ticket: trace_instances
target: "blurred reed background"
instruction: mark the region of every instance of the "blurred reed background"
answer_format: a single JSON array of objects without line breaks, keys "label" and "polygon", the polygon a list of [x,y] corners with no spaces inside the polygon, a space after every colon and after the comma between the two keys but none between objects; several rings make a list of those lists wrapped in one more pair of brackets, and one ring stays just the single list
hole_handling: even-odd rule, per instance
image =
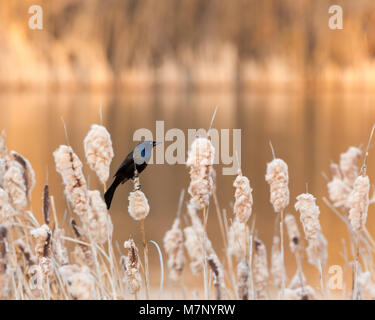
[{"label": "blurred reed background", "polygon": [[[272,140],[276,153],[289,164],[291,203],[288,211],[294,213],[295,196],[305,191],[306,182],[310,192],[314,194],[321,209],[321,224],[328,241],[328,265],[338,264],[343,266],[341,239],[347,237],[346,227],[320,200],[327,195],[326,183],[320,172],[328,172],[330,160],[338,162],[339,154],[352,145],[365,145],[375,117],[373,90],[375,86],[375,2],[370,0],[340,1],[344,14],[344,30],[328,29],[328,9],[335,1],[251,0],[243,1],[183,0],[145,1],[141,0],[107,1],[92,0],[88,1],[61,0],[57,1],[38,1],[43,8],[44,30],[34,31],[28,28],[28,9],[35,1],[4,1],[0,4],[0,127],[6,130],[8,147],[21,153],[28,158],[36,171],[37,185],[33,193],[34,214],[41,219],[41,198],[43,185],[48,179],[52,194],[56,197],[58,213],[62,219],[66,207],[60,175],[56,173],[52,153],[61,144],[66,143],[61,117],[66,121],[70,145],[84,161],[83,140],[92,123],[100,123],[99,106],[103,106],[103,122],[112,136],[115,154],[112,173],[135,144],[131,138],[137,128],[147,128],[155,132],[155,120],[165,120],[165,131],[171,128],[207,128],[215,106],[219,108],[214,124],[215,128],[242,128],[242,171],[249,178],[254,191],[254,210],[258,235],[265,243],[270,255],[275,215],[269,202],[269,191],[264,178],[267,162],[273,158],[267,141]],[[149,199],[151,211],[146,223],[148,237],[161,244],[164,234],[170,227],[175,216],[180,192],[189,182],[188,169],[181,165],[165,165],[151,165],[141,176],[142,189]],[[115,238],[121,243],[131,235],[139,242],[139,227],[127,214],[127,197],[132,187],[129,183],[116,194],[111,213],[113,217]],[[232,214],[231,203],[234,199],[233,176],[222,176],[218,165],[218,192],[220,204]],[[217,220],[212,208],[208,225],[208,235],[221,253]],[[158,285],[158,259],[155,251],[152,255],[151,285]],[[294,258],[287,249],[286,264],[289,278],[294,274],[295,266]],[[374,148],[370,148],[368,170],[370,178],[375,176]],[[318,281],[318,272],[306,263],[304,269],[310,281]],[[85,174],[90,176],[90,185],[100,188],[97,178],[85,167]],[[367,225],[370,232],[375,233],[374,219],[371,207]]]}]

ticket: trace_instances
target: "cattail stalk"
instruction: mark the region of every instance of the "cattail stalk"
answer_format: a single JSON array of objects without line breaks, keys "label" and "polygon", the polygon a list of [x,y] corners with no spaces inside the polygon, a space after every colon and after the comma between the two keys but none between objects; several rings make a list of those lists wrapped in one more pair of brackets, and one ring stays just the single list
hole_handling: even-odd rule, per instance
[{"label": "cattail stalk", "polygon": [[[267,164],[267,172],[265,178],[267,182],[270,186],[270,201],[272,204],[276,213],[280,213],[280,240],[282,260],[283,269],[284,267],[284,235],[283,231],[284,217],[284,209],[288,206],[289,202],[289,189],[288,185],[289,179],[288,170],[288,166],[282,159],[276,158],[272,144],[270,141],[270,145],[274,159]],[[284,299],[285,281],[285,277],[283,277],[281,288],[281,299]],[[285,274],[285,269],[282,273]]]}]

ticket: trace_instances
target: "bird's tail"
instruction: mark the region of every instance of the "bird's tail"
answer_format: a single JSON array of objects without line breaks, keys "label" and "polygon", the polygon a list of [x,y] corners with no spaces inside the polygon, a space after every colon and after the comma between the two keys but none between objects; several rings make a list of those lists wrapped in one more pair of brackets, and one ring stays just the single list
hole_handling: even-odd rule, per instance
[{"label": "bird's tail", "polygon": [[105,200],[107,207],[108,211],[110,208],[111,204],[114,194],[115,191],[118,186],[121,182],[121,181],[117,176],[111,185],[106,191],[104,195]]}]

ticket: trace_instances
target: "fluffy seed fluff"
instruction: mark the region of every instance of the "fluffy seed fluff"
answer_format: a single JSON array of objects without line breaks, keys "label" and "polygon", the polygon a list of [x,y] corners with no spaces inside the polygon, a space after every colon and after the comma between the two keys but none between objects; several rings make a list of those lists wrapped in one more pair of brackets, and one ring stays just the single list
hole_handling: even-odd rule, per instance
[{"label": "fluffy seed fluff", "polygon": [[225,296],[224,271],[222,265],[219,260],[216,254],[217,253],[212,252],[211,254],[207,256],[207,260],[208,264],[212,271],[213,277],[213,282],[215,290],[215,296],[216,300],[222,300],[226,297]]},{"label": "fluffy seed fluff", "polygon": [[317,238],[314,240],[310,240],[308,241],[308,245],[306,249],[307,256],[308,258],[308,262],[318,268],[320,267],[319,264],[325,265],[328,257],[327,248],[327,241],[321,231],[318,234]]},{"label": "fluffy seed fluff", "polygon": [[256,239],[254,242],[255,244],[254,256],[253,267],[254,287],[257,300],[265,300],[268,296],[267,292],[268,280],[269,276],[268,269],[267,257],[266,248],[261,240]]},{"label": "fluffy seed fluff", "polygon": [[249,232],[248,228],[246,224],[239,221],[235,218],[233,221],[232,225],[230,227],[228,234],[228,253],[231,255],[235,256],[238,260],[242,260],[246,255],[246,248],[247,248],[246,244],[248,239],[247,238],[249,234]]},{"label": "fluffy seed fluff", "polygon": [[100,180],[104,184],[108,180],[110,168],[110,164],[114,155],[111,138],[107,130],[104,126],[93,124],[90,130],[84,140],[84,146],[87,162],[92,170],[95,171]]},{"label": "fluffy seed fluff", "polygon": [[140,190],[136,190],[136,191],[131,192],[129,196],[129,200],[128,211],[131,217],[135,220],[141,220],[146,218],[149,213],[150,208],[148,202],[148,201],[144,193]]},{"label": "fluffy seed fluff", "polygon": [[190,167],[190,180],[191,180],[188,191],[191,196],[190,203],[194,205],[198,210],[208,206],[209,202],[209,198],[214,186],[213,177],[213,173],[211,169],[214,161],[215,150],[210,140],[206,138],[196,138],[194,141],[190,149],[186,165]]},{"label": "fluffy seed fluff", "polygon": [[297,201],[295,205],[295,209],[300,212],[300,219],[303,226],[306,239],[312,240],[316,239],[320,230],[319,216],[320,212],[319,208],[315,202],[316,198],[312,194],[304,193],[297,196]]},{"label": "fluffy seed fluff", "polygon": [[238,286],[237,284],[238,291],[238,295],[239,299],[244,300],[248,300],[249,298],[249,287],[250,273],[250,269],[246,259],[243,259],[237,266],[237,270]]},{"label": "fluffy seed fluff", "polygon": [[267,170],[265,178],[267,182],[270,186],[270,201],[274,207],[274,211],[278,213],[285,209],[289,203],[288,172],[288,167],[286,163],[281,159],[275,159],[267,164]]},{"label": "fluffy seed fluff", "polygon": [[351,146],[346,152],[341,154],[340,157],[340,169],[342,173],[344,182],[348,185],[352,186],[355,180],[358,175],[358,168],[357,163],[360,159],[362,154],[362,152],[359,148]]},{"label": "fluffy seed fluff", "polygon": [[204,262],[204,253],[202,243],[198,234],[193,226],[189,226],[184,228],[185,242],[184,244],[187,250],[190,260],[190,269],[193,274],[198,274],[202,271]]},{"label": "fluffy seed fluff", "polygon": [[24,174],[24,170],[22,166],[17,162],[13,160],[8,162],[8,168],[4,176],[3,181],[4,188],[7,192],[9,196],[9,199],[14,209],[21,211],[26,208],[27,204],[27,189],[25,183]]},{"label": "fluffy seed fluff", "polygon": [[44,224],[41,227],[31,230],[31,234],[35,240],[35,252],[38,258],[41,271],[44,277],[48,277],[52,275],[51,247],[52,241],[52,235],[51,231],[48,226]]},{"label": "fluffy seed fluff", "polygon": [[87,191],[87,186],[85,178],[82,171],[82,164],[78,157],[70,146],[61,145],[53,154],[55,160],[56,168],[62,177],[65,188],[65,193],[67,198],[71,204],[75,213],[79,215],[85,214],[90,210]]},{"label": "fluffy seed fluff", "polygon": [[95,281],[93,277],[90,273],[90,269],[86,266],[70,265],[60,266],[59,271],[66,284],[68,288],[69,292],[73,299],[80,300],[93,300],[97,299],[97,296],[95,286]]},{"label": "fluffy seed fluff", "polygon": [[349,220],[354,231],[357,232],[363,229],[366,223],[367,216],[369,203],[369,194],[370,184],[368,176],[358,176],[355,180],[353,189],[350,195],[348,202],[350,208],[349,213]]},{"label": "fluffy seed fluff", "polygon": [[140,290],[141,286],[141,278],[139,270],[140,265],[139,258],[138,250],[133,239],[129,239],[128,241],[125,241],[124,246],[128,250],[128,254],[125,258],[124,264],[125,270],[125,281],[127,289],[130,294],[136,294]]},{"label": "fluffy seed fluff", "polygon": [[252,194],[252,189],[250,185],[249,179],[241,174],[239,174],[236,178],[233,185],[236,188],[235,193],[234,214],[235,213],[237,219],[241,222],[246,223],[250,217],[252,212],[253,199]]},{"label": "fluffy seed fluff", "polygon": [[290,248],[293,253],[300,247],[300,235],[295,217],[291,214],[287,214],[284,219],[287,229],[289,240],[289,244]]},{"label": "fluffy seed fluff", "polygon": [[23,175],[24,183],[26,190],[26,195],[29,197],[35,185],[35,173],[29,161],[24,157],[20,154],[14,151],[11,151],[10,154],[13,160],[19,163],[21,166],[23,170]]},{"label": "fluffy seed fluff", "polygon": [[4,189],[0,188],[0,223],[6,223],[14,213],[14,210],[9,201],[9,197],[7,192]]},{"label": "fluffy seed fluff", "polygon": [[103,244],[108,240],[108,236],[112,233],[112,224],[111,219],[107,212],[106,205],[97,189],[88,191],[89,202],[91,210],[90,209],[84,219],[84,224],[86,232],[90,233],[93,240],[98,243]]},{"label": "fluffy seed fluff", "polygon": [[339,206],[347,207],[347,200],[351,191],[351,187],[346,184],[342,178],[342,176],[338,165],[332,162],[330,166],[332,175],[332,180],[327,183],[329,197],[335,207],[341,207]]},{"label": "fluffy seed fluff", "polygon": [[179,218],[176,218],[173,224],[171,229],[167,231],[164,237],[164,247],[168,257],[168,263],[167,263],[169,270],[169,275],[170,279],[175,280],[175,281],[179,279],[184,269],[185,263],[185,259],[183,243],[183,233],[181,227],[181,223]]}]

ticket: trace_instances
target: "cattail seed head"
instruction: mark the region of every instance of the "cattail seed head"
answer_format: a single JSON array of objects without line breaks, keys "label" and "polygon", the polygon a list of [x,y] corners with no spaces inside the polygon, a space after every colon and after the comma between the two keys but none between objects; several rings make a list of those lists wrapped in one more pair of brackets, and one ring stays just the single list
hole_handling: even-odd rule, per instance
[{"label": "cattail seed head", "polygon": [[140,290],[141,286],[141,278],[139,270],[140,265],[139,258],[138,250],[133,239],[129,239],[128,241],[125,241],[124,246],[128,250],[128,254],[125,258],[124,266],[126,267],[125,274],[125,281],[128,290],[130,294],[136,294]]},{"label": "cattail seed head", "polygon": [[358,168],[357,163],[360,159],[362,154],[362,152],[359,148],[351,146],[346,152],[341,154],[340,157],[340,169],[342,173],[344,182],[348,185],[352,186],[355,180],[358,175]]},{"label": "cattail seed head", "polygon": [[206,138],[196,138],[194,141],[190,149],[186,165],[190,167],[190,177],[191,181],[188,190],[191,197],[190,203],[194,205],[198,210],[208,206],[209,202],[209,198],[214,186],[212,167],[214,160],[215,150],[210,140]]},{"label": "cattail seed head", "polygon": [[274,211],[278,213],[285,209],[289,203],[288,172],[288,167],[286,163],[281,159],[275,159],[267,164],[267,172],[265,178],[267,182],[270,186],[270,200],[274,208]]},{"label": "cattail seed head", "polygon": [[86,232],[90,234],[93,240],[94,241],[101,244],[105,243],[108,239],[108,235],[112,233],[112,224],[110,216],[108,215],[106,205],[101,196],[99,190],[89,190],[88,192],[89,202],[91,210],[89,210],[87,215],[84,218],[84,225]]},{"label": "cattail seed head", "polygon": [[300,247],[300,235],[295,217],[291,214],[287,214],[284,220],[286,225],[289,238],[289,244],[290,248],[293,253]]},{"label": "cattail seed head", "polygon": [[268,270],[267,257],[266,248],[261,240],[256,239],[254,242],[255,243],[254,258],[253,264],[254,282],[254,287],[256,295],[256,299],[261,300],[265,300],[268,296],[267,292],[268,280],[269,275]]},{"label": "cattail seed head", "polygon": [[52,239],[51,238],[52,234],[50,228],[45,224],[40,227],[32,230],[31,229],[31,234],[35,240],[35,252],[37,256],[39,259],[43,257],[50,257],[51,255],[51,243]]},{"label": "cattail seed head", "polygon": [[65,188],[65,193],[67,198],[72,205],[73,209],[76,214],[81,215],[86,214],[90,210],[87,191],[87,186],[85,178],[82,171],[82,164],[78,157],[70,146],[61,145],[57,150],[53,153],[56,165],[56,168],[62,177]]},{"label": "cattail seed head", "polygon": [[252,189],[250,185],[249,179],[241,174],[239,174],[235,180],[233,185],[236,188],[235,195],[234,211],[237,219],[241,222],[246,223],[250,217],[252,212],[253,199],[252,194]]},{"label": "cattail seed head", "polygon": [[197,274],[201,272],[203,268],[204,260],[204,253],[202,243],[199,236],[193,226],[189,226],[184,228],[185,242],[185,246],[187,250],[190,260],[190,267],[193,274]]},{"label": "cattail seed head", "polygon": [[8,162],[8,168],[4,176],[4,189],[8,192],[10,202],[14,208],[14,209],[22,211],[27,205],[27,189],[25,183],[24,174],[24,170],[22,166],[17,162],[13,160]]},{"label": "cattail seed head", "polygon": [[185,264],[185,259],[183,243],[183,233],[181,229],[181,223],[179,218],[176,218],[170,230],[166,232],[164,239],[164,247],[168,257],[169,277],[175,281],[179,279],[183,271]]},{"label": "cattail seed head", "polygon": [[348,200],[348,204],[350,208],[349,213],[349,220],[354,231],[357,232],[363,229],[366,223],[367,216],[369,203],[369,194],[370,184],[368,176],[358,176],[355,180],[353,189]]},{"label": "cattail seed head", "polygon": [[315,202],[316,198],[312,194],[304,193],[297,196],[297,201],[295,205],[295,209],[300,212],[300,219],[302,223],[304,230],[306,239],[311,240],[316,239],[320,230],[319,216],[320,212],[319,208]]},{"label": "cattail seed head", "polygon": [[328,257],[327,248],[327,241],[321,231],[318,234],[317,238],[314,240],[309,240],[308,245],[306,249],[307,256],[308,258],[308,262],[318,268],[320,267],[320,264],[325,265]]},{"label": "cattail seed head", "polygon": [[11,151],[10,154],[13,160],[19,163],[21,166],[23,170],[23,175],[24,183],[26,190],[26,195],[29,197],[35,185],[35,173],[29,161],[24,157],[20,154],[14,151]]},{"label": "cattail seed head", "polygon": [[93,300],[97,299],[97,296],[95,288],[95,281],[94,277],[90,273],[90,269],[85,266],[81,267],[77,265],[66,265],[59,268],[59,271],[68,287],[69,292],[73,299],[78,300]]},{"label": "cattail seed head", "polygon": [[224,270],[217,256],[213,251],[211,254],[207,256],[207,260],[208,264],[212,271],[213,277],[213,282],[215,289],[215,296],[216,300],[223,300],[225,297]]},{"label": "cattail seed head", "polygon": [[246,224],[239,221],[235,218],[233,221],[232,225],[230,227],[228,234],[228,253],[231,255],[235,256],[238,260],[242,260],[246,255],[246,250],[247,246],[246,245],[247,243],[249,232],[248,228]]},{"label": "cattail seed head", "polygon": [[110,168],[110,164],[114,155],[111,138],[107,130],[104,126],[93,124],[91,128],[84,140],[84,146],[86,158],[89,165],[91,169],[95,171],[100,180],[104,184],[108,180]]},{"label": "cattail seed head", "polygon": [[249,298],[249,287],[250,273],[250,269],[246,259],[243,259],[237,266],[237,270],[238,286],[237,284],[238,290],[238,295],[239,299],[244,300],[248,300]]},{"label": "cattail seed head", "polygon": [[148,202],[148,201],[144,193],[140,190],[136,190],[136,191],[131,192],[129,196],[129,202],[128,211],[131,217],[135,220],[141,220],[146,218],[149,213],[150,208]]}]

